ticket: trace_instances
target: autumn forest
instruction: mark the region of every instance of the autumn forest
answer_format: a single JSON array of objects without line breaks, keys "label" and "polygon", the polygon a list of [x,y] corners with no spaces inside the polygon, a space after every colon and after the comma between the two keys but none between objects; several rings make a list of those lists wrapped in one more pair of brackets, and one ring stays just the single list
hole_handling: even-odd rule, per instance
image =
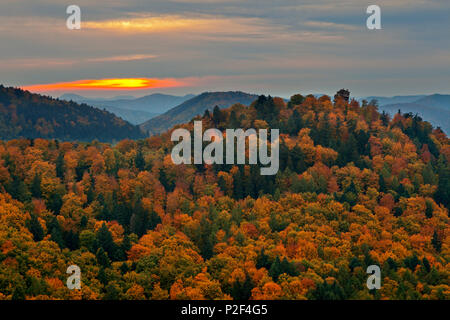
[{"label": "autumn forest", "polygon": [[[280,128],[280,168],[275,176],[261,176],[259,165],[174,165],[169,155],[174,145],[170,138],[171,131],[180,127],[193,131],[193,121],[177,126],[162,134],[140,139],[140,133],[122,123],[122,136],[130,132],[134,135],[113,144],[82,139],[64,140],[44,139],[35,134],[27,138],[0,141],[0,299],[97,299],[102,300],[143,299],[253,299],[318,300],[351,299],[450,299],[450,142],[445,133],[414,114],[399,112],[393,117],[378,111],[376,100],[359,102],[350,99],[344,89],[333,97],[296,94],[289,101],[262,95],[249,106],[236,104],[226,109],[215,108],[192,120],[203,121],[203,129],[216,128],[222,131],[229,128]],[[366,268],[371,265],[380,265],[382,276],[380,290],[368,290]],[[81,290],[69,290],[66,285],[67,267],[75,264],[81,269]],[[24,128],[36,128],[35,123],[17,118]],[[55,116],[51,127],[59,131],[61,118]],[[119,121],[104,113],[107,121]]]}]

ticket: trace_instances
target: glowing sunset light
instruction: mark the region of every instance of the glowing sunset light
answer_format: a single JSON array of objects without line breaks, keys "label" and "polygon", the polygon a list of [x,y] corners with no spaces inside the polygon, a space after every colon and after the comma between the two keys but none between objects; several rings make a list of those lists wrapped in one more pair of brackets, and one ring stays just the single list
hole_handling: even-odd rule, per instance
[{"label": "glowing sunset light", "polygon": [[205,25],[210,21],[207,19],[191,19],[178,16],[160,16],[158,17],[148,17],[134,18],[127,20],[118,20],[96,21],[85,21],[82,28],[91,29],[107,29],[112,30],[135,31],[166,31],[170,30]]},{"label": "glowing sunset light", "polygon": [[27,86],[24,86],[23,89],[35,92],[62,90],[129,90],[146,89],[163,88],[180,87],[185,85],[182,81],[175,79],[140,78],[116,78],[112,79],[96,79],[82,80],[70,82],[66,82],[47,84],[39,84]]}]

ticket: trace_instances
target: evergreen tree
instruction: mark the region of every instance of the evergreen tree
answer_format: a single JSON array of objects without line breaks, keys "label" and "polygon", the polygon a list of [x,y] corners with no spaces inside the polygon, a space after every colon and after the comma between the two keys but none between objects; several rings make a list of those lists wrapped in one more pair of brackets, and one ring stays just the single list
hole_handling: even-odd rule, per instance
[{"label": "evergreen tree", "polygon": [[78,234],[72,231],[72,230],[68,230],[70,231],[63,233],[64,240],[65,244],[65,246],[71,250],[75,250],[79,248],[79,238]]},{"label": "evergreen tree", "polygon": [[34,198],[41,198],[42,194],[41,189],[41,176],[37,174],[35,174],[31,186],[31,193]]},{"label": "evergreen tree", "polygon": [[258,269],[263,268],[270,269],[271,265],[270,259],[268,255],[265,254],[264,247],[259,253],[256,259],[256,268]]},{"label": "evergreen tree", "polygon": [[437,185],[438,183],[438,179],[436,175],[430,162],[425,166],[425,167],[422,174],[423,176],[424,184]]},{"label": "evergreen tree", "polygon": [[124,261],[120,267],[121,274],[123,275],[129,271],[128,265],[127,265]]},{"label": "evergreen tree", "polygon": [[400,217],[403,213],[403,209],[400,207],[398,206],[394,208],[394,216],[396,217]]},{"label": "evergreen tree", "polygon": [[14,289],[12,297],[12,300],[25,300],[25,290],[22,285],[19,285],[14,288]]},{"label": "evergreen tree", "polygon": [[282,273],[282,268],[280,258],[279,259],[278,255],[272,264],[269,270],[269,276],[271,276],[274,281],[277,282],[279,277]]},{"label": "evergreen tree", "polygon": [[15,199],[19,200],[21,202],[26,202],[30,200],[31,200],[31,194],[23,180],[22,180],[18,177],[14,175],[12,181],[6,189],[9,194]]},{"label": "evergreen tree", "polygon": [[213,115],[212,119],[215,125],[219,125],[218,124],[224,121],[223,113],[219,107],[219,106],[216,105],[213,110]]},{"label": "evergreen tree", "polygon": [[203,216],[200,222],[197,241],[199,249],[201,254],[204,259],[210,259],[213,255],[213,249],[215,244],[214,233],[212,232],[212,228],[211,224],[206,217],[207,216]]},{"label": "evergreen tree", "polygon": [[117,246],[114,242],[112,236],[112,235],[105,223],[103,223],[99,230],[98,229],[96,237],[98,246],[102,249],[108,254],[109,258],[114,259],[116,256]]},{"label": "evergreen tree", "polygon": [[159,171],[159,180],[166,190],[167,192],[171,192],[174,190],[175,186],[175,185],[174,181],[168,178],[166,172],[164,168],[160,168]]},{"label": "evergreen tree", "polygon": [[235,110],[231,110],[228,123],[230,129],[237,128],[241,127],[240,126],[240,124],[236,114],[236,112]]},{"label": "evergreen tree", "polygon": [[322,282],[324,283],[319,283],[316,288],[316,289],[309,292],[308,292],[307,296],[309,299],[316,300],[342,300],[346,298],[345,295],[344,291],[340,285],[336,282],[334,282],[330,285],[327,281]]},{"label": "evergreen tree", "polygon": [[427,218],[432,218],[433,214],[433,206],[431,202],[430,201],[426,201],[426,207],[425,214]]},{"label": "evergreen tree", "polygon": [[142,150],[143,149],[139,148],[134,161],[135,161],[135,165],[136,167],[139,171],[143,171],[145,167],[145,160],[143,156]]},{"label": "evergreen tree", "polygon": [[443,204],[444,206],[449,207],[450,201],[450,164],[445,162],[446,161],[443,155],[440,155],[438,160],[437,167],[439,180],[438,183],[438,188],[435,194],[436,201]]},{"label": "evergreen tree", "polygon": [[241,173],[241,170],[237,170],[237,171],[233,177],[233,197],[236,199],[242,199],[244,194],[243,189],[243,181]]},{"label": "evergreen tree", "polygon": [[45,234],[43,229],[36,216],[37,215],[32,214],[31,217],[31,219],[27,221],[27,227],[32,234],[33,234],[33,238],[35,241],[39,241],[43,240]]},{"label": "evergreen tree", "polygon": [[131,232],[136,234],[140,237],[146,233],[149,227],[149,214],[145,208],[142,205],[141,199],[135,203],[133,210],[133,213],[130,222],[130,228]]},{"label": "evergreen tree", "polygon": [[64,179],[65,168],[64,159],[64,153],[62,152],[60,152],[56,160],[56,174],[60,179]]},{"label": "evergreen tree", "polygon": [[110,266],[110,259],[109,259],[107,254],[103,248],[101,247],[97,250],[96,257],[98,264],[106,268]]},{"label": "evergreen tree", "polygon": [[244,282],[236,281],[233,284],[231,295],[234,298],[232,299],[244,301],[251,299],[251,292],[254,286],[250,276],[247,274]]},{"label": "evergreen tree", "polygon": [[437,232],[435,231],[434,230],[433,236],[431,242],[433,246],[438,253],[441,252],[442,245],[442,241],[441,241]]},{"label": "evergreen tree", "polygon": [[101,284],[103,284],[105,286],[108,282],[108,277],[106,273],[105,268],[102,264],[100,267],[100,269],[97,277]]},{"label": "evergreen tree", "polygon": [[55,214],[59,214],[61,208],[63,204],[63,201],[61,196],[59,193],[55,192],[56,193],[52,193],[47,201],[47,208]]},{"label": "evergreen tree", "polygon": [[64,241],[61,229],[59,225],[58,223],[58,225],[53,227],[51,230],[51,235],[50,240],[56,242],[62,250],[63,247],[64,249]]}]

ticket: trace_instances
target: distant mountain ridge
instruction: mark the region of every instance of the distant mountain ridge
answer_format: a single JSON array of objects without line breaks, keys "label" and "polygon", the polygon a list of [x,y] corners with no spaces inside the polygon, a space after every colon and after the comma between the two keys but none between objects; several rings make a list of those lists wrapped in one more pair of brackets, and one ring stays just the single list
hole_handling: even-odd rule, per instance
[{"label": "distant mountain ridge", "polygon": [[99,98],[89,98],[74,94],[64,94],[59,98],[68,101],[72,100],[79,103],[85,103],[101,109],[105,109],[128,121],[133,124],[140,124],[158,115],[163,113],[180,104],[196,96],[193,95],[176,96],[157,93],[138,98],[127,96],[116,97],[111,99]]},{"label": "distant mountain ridge", "polygon": [[378,100],[380,111],[384,111],[392,116],[400,110],[403,113],[409,113],[417,114],[436,127],[440,127],[445,133],[450,134],[450,95],[436,94],[431,95],[409,96],[404,97],[400,96],[391,98],[369,97],[365,99],[368,100],[371,98]]},{"label": "distant mountain ridge", "polygon": [[450,110],[450,95],[435,94],[433,95],[427,96],[417,101],[416,102],[416,103],[421,104],[431,104],[436,107],[446,110]]},{"label": "distant mountain ridge", "polygon": [[160,115],[149,120],[141,125],[142,129],[149,132],[152,135],[161,133],[167,130],[177,124],[188,122],[197,115],[203,115],[206,110],[212,110],[216,105],[222,108],[226,108],[238,103],[245,105],[249,105],[259,97],[257,95],[241,92],[206,92],[202,94],[184,102],[178,106]]},{"label": "distant mountain ridge", "polygon": [[138,125],[147,120],[159,115],[161,113],[152,113],[143,111],[135,110],[124,109],[117,107],[110,106],[108,107],[98,107],[99,109],[106,110],[127,121],[134,125]]},{"label": "distant mountain ridge", "polygon": [[83,104],[56,99],[15,88],[0,86],[0,139],[7,140],[19,138],[39,138],[65,140],[90,141],[95,140],[107,142],[112,142],[124,139],[139,139],[144,137],[143,133],[139,128],[108,112]]},{"label": "distant mountain ridge", "polygon": [[360,101],[364,99],[368,101],[375,100],[377,100],[379,105],[381,106],[389,104],[402,103],[409,103],[414,102],[427,96],[425,95],[409,95],[405,96],[395,96],[391,97],[375,96],[366,97],[358,99]]}]

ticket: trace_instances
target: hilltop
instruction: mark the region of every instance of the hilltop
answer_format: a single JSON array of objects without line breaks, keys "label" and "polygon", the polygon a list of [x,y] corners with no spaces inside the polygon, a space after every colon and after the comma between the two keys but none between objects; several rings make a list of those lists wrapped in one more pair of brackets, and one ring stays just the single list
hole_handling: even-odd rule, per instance
[{"label": "hilltop", "polygon": [[106,111],[95,108],[83,103],[68,102],[46,96],[35,94],[15,88],[0,86],[0,138],[4,140],[23,138],[44,138],[51,139],[89,141],[96,140],[108,142],[121,140],[126,138],[133,139],[143,138],[143,134],[139,128]]},{"label": "hilltop", "polygon": [[141,128],[147,131],[151,134],[160,134],[175,125],[190,121],[194,116],[201,115],[207,110],[212,111],[215,106],[222,108],[226,108],[238,103],[245,105],[251,104],[259,96],[242,92],[205,92],[183,103],[159,116],[153,118],[141,125]]}]

